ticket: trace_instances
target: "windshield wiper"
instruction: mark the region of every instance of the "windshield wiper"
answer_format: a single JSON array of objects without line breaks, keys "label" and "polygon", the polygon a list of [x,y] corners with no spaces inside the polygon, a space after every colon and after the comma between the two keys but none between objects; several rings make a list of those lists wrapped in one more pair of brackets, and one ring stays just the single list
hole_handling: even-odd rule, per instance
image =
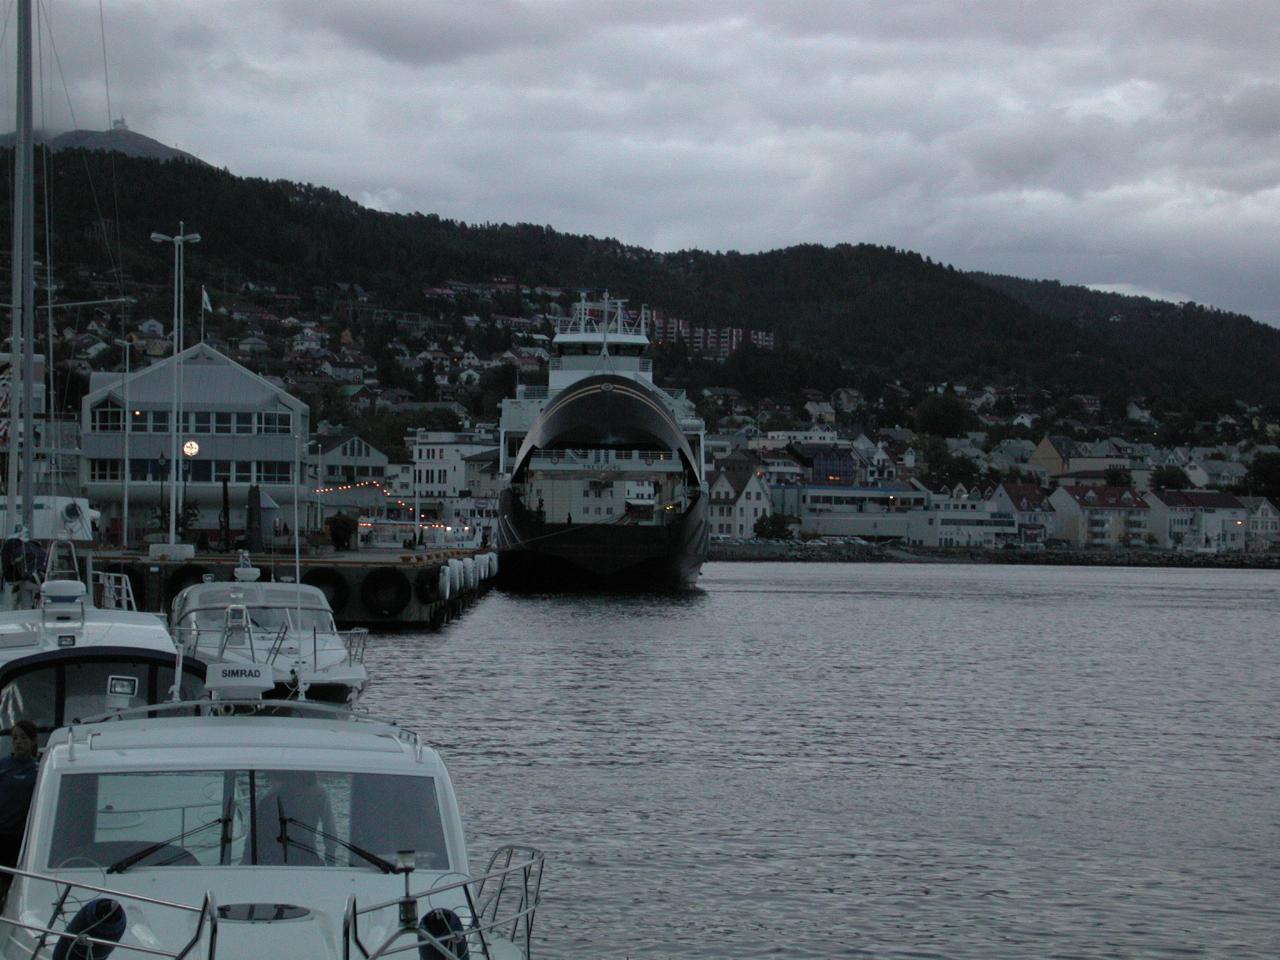
[{"label": "windshield wiper", "polygon": [[166,847],[186,839],[213,826],[225,826],[230,822],[228,817],[221,817],[189,829],[171,838],[153,843],[115,862],[107,869],[106,873],[121,873],[143,860]]},{"label": "windshield wiper", "polygon": [[395,865],[380,856],[291,817],[284,816],[281,809],[281,834],[278,839],[283,844],[292,844],[319,856],[319,851],[307,847],[296,840],[290,839],[287,834],[287,823],[301,827],[320,839],[334,843],[361,858],[384,873],[392,873],[396,871]]}]

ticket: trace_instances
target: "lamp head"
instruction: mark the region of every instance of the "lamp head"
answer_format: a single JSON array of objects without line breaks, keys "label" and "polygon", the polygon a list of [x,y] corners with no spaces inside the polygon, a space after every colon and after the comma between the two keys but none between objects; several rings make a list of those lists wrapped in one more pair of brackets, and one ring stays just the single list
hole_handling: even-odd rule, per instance
[{"label": "lamp head", "polygon": [[152,232],[149,238],[154,242],[170,242],[173,238],[158,232]]}]

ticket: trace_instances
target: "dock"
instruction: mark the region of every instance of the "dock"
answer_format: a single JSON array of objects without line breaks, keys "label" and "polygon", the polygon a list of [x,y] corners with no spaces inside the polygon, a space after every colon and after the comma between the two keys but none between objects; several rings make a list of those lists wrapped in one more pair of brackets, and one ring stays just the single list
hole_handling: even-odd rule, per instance
[{"label": "dock", "polygon": [[[375,628],[420,627],[438,629],[491,586],[497,571],[497,554],[468,548],[441,548],[427,551],[368,550],[305,555],[300,560],[301,582],[321,589],[327,597],[339,627],[360,626]],[[200,553],[187,560],[156,560],[141,552],[97,549],[91,558],[92,570],[127,574],[138,609],[167,615],[174,597],[184,588],[205,580],[230,581],[241,559],[234,553]],[[259,570],[261,582],[295,582],[294,556],[280,553],[259,553],[250,555],[251,564]]]}]

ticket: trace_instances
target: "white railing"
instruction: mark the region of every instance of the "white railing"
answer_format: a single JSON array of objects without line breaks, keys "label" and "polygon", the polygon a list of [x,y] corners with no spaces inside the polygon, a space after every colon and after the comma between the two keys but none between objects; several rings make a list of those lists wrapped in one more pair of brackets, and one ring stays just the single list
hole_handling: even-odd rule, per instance
[{"label": "white railing", "polygon": [[[175,627],[172,632],[175,644],[182,648],[185,655],[198,656],[202,653],[211,654],[221,661],[230,654],[238,659],[246,659],[250,662],[273,666],[282,654],[285,643],[295,638],[286,623],[275,632],[257,629],[251,626],[207,629],[189,626]],[[319,633],[313,632],[310,639],[305,634],[298,639],[298,653],[306,653],[309,639],[314,668],[319,669],[319,654],[321,649],[330,649],[326,641],[334,637],[346,652],[345,663],[348,667],[364,664],[369,628],[352,628],[347,630]],[[319,644],[322,635],[326,642],[324,648]]]},{"label": "white railing", "polygon": [[98,608],[136,611],[137,607],[130,578],[124,573],[93,571],[91,589],[95,604]]},{"label": "white railing", "polygon": [[[460,940],[471,957],[491,958],[493,941],[502,939],[519,947],[526,958],[530,955],[534,917],[539,903],[545,855],[533,848],[510,845],[495,851],[482,875],[439,884],[417,893],[409,892],[406,878],[406,896],[359,908],[355,896],[349,897],[343,924],[343,960],[376,960],[431,946],[443,956],[462,956]],[[418,925],[424,911],[443,905],[453,910],[459,899],[465,899],[467,916],[462,916],[462,930],[439,939]],[[399,911],[399,927],[378,946],[365,946],[360,937],[361,918],[393,909]]]},{"label": "white railing", "polygon": [[[29,952],[32,958],[39,957],[51,941],[71,940],[78,944],[105,947],[104,955],[113,950],[178,960],[190,957],[203,939],[207,939],[206,960],[213,960],[216,956],[217,926],[217,909],[212,893],[206,893],[199,907],[116,890],[87,883],[76,882],[55,876],[0,866],[0,875],[45,882],[62,889],[54,905],[50,919],[43,925],[25,922],[9,916],[0,916],[0,923],[32,933],[33,944]],[[185,944],[172,949],[117,942],[67,930],[75,915],[67,913],[67,902],[75,889],[105,895],[118,900],[147,904],[197,916],[194,934]],[[85,956],[98,951],[81,951]],[[68,955],[77,955],[73,949]]]}]

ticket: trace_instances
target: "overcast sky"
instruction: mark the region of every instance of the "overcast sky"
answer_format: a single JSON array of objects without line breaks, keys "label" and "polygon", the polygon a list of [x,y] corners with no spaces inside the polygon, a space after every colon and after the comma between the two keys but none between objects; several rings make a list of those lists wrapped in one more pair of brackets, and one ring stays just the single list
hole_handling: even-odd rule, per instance
[{"label": "overcast sky", "polygon": [[[465,221],[531,221],[658,249],[766,250],[803,242],[869,242],[911,249],[956,266],[1200,301],[1280,324],[1280,124],[1280,16],[1274,1],[994,0],[703,0],[614,3],[603,0],[199,0],[45,0],[67,90],[50,78],[44,120],[52,128],[82,127],[103,129],[110,109],[133,129],[242,175],[322,183],[380,210],[433,212]],[[12,11],[0,84],[12,100]],[[56,77],[47,40],[44,73]]]}]

